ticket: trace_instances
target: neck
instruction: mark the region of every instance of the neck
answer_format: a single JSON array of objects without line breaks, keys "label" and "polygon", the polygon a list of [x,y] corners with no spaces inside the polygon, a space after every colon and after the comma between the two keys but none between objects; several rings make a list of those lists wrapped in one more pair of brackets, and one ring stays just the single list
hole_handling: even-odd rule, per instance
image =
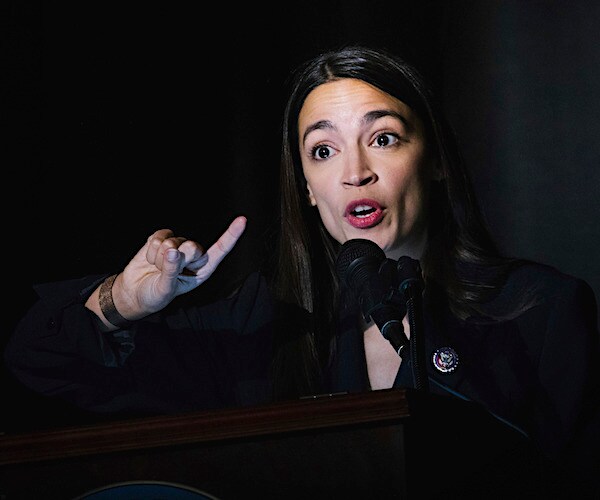
[{"label": "neck", "polygon": [[420,260],[424,253],[427,241],[427,230],[425,229],[419,232],[411,239],[402,243],[402,245],[393,248],[385,252],[387,258],[394,260],[398,260],[401,256],[407,256],[416,260]]}]

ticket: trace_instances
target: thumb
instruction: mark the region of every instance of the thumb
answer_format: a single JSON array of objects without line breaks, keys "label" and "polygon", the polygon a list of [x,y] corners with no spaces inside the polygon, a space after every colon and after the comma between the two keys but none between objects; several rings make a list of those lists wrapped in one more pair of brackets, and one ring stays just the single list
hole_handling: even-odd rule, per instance
[{"label": "thumb", "polygon": [[183,269],[183,263],[182,254],[178,249],[170,248],[165,253],[163,265],[163,271],[167,274],[172,277],[176,277],[180,274]]},{"label": "thumb", "polygon": [[184,261],[182,254],[179,250],[172,248],[166,251],[163,257],[162,269],[160,279],[161,285],[171,290],[175,285],[178,278],[183,269]]}]

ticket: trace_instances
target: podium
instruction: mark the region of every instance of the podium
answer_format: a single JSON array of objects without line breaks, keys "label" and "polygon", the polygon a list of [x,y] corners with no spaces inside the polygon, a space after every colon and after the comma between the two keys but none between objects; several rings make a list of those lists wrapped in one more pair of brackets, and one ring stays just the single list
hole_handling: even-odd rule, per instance
[{"label": "podium", "polygon": [[[135,484],[171,486],[199,493],[197,497],[224,500],[255,499],[354,499],[453,498],[461,495],[465,498],[509,498],[513,489],[535,488],[536,460],[535,451],[523,436],[473,404],[448,397],[435,396],[408,389],[391,389],[357,394],[328,395],[269,405],[134,419],[0,436],[0,496],[1,500],[34,499],[97,499],[92,495],[103,489]],[[147,498],[185,498],[163,494]],[[112,496],[138,500],[139,496]],[[508,496],[494,496],[503,492]]]}]

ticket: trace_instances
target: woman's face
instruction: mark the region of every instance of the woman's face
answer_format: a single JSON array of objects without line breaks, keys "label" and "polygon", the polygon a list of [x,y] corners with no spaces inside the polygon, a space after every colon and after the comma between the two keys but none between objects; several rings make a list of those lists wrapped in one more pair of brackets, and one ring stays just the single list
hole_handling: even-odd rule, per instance
[{"label": "woman's face", "polygon": [[342,79],[324,84],[316,88],[307,96],[298,118],[300,154],[310,203],[316,207],[328,232],[340,243],[356,238],[368,239],[378,244],[389,258],[396,259],[404,255],[420,259],[426,240],[426,212],[430,182],[439,175],[427,153],[424,128],[420,119],[406,104],[358,79]]}]

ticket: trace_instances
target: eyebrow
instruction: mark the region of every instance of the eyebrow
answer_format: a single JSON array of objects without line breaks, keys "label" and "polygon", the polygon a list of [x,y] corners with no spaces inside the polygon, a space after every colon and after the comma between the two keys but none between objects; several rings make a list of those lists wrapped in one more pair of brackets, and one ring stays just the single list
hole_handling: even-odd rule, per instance
[{"label": "eyebrow", "polygon": [[320,120],[307,127],[303,135],[302,140],[303,145],[307,136],[312,132],[316,130],[325,129],[334,129],[336,128],[331,121],[327,120]]},{"label": "eyebrow", "polygon": [[370,111],[363,117],[362,122],[365,123],[371,123],[376,120],[383,117],[390,116],[397,119],[402,122],[405,126],[410,127],[410,124],[404,116],[397,112],[392,110],[386,109],[376,110]]},{"label": "eyebrow", "polygon": [[[403,115],[395,111],[387,109],[381,109],[377,110],[373,110],[366,113],[361,120],[363,124],[369,124],[383,117],[389,116],[397,119],[403,123],[406,127],[411,128],[410,124]],[[330,129],[335,130],[336,128],[330,120],[320,120],[307,127],[303,135],[302,140],[303,144],[305,141],[307,136],[313,131],[323,129]]]}]

